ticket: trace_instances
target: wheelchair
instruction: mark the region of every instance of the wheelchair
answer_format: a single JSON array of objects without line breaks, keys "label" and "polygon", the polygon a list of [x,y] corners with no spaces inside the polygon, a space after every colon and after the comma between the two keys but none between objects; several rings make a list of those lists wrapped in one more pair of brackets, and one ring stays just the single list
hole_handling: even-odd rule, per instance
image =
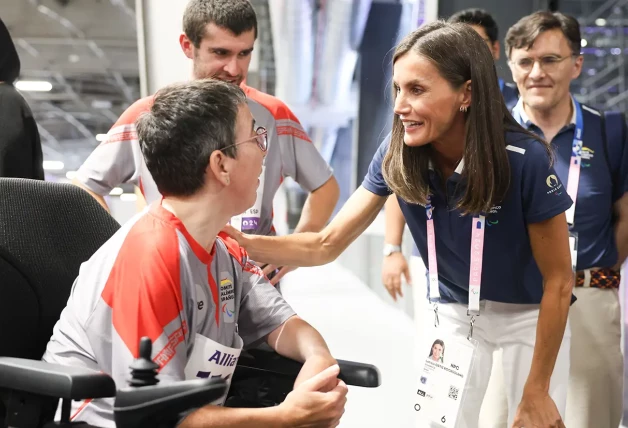
[{"label": "wheelchair", "polygon": [[[41,360],[54,326],[67,302],[73,284],[81,265],[121,227],[88,193],[73,185],[15,178],[0,178],[0,418],[3,427],[24,428],[97,428],[82,422],[70,422],[71,400],[115,397],[114,416],[117,428],[155,427],[160,428],[174,428],[186,413],[224,396],[227,386],[223,380],[209,379],[188,380],[162,385],[157,384],[154,363],[150,360],[151,344],[147,337],[140,342],[140,357],[129,367],[129,387],[118,390],[112,379],[104,373],[81,368],[46,363]],[[232,379],[225,403],[229,407],[268,407],[280,404],[291,390],[302,364],[261,348],[243,351]],[[349,385],[373,388],[380,386],[380,374],[375,365],[339,360],[341,379]],[[55,423],[55,413],[61,399],[61,419]]]}]

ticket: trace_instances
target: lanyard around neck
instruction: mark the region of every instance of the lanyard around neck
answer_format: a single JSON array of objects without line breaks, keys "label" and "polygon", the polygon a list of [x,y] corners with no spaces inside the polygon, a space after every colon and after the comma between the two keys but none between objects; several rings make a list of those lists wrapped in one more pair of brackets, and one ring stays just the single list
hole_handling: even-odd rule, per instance
[{"label": "lanyard around neck", "polygon": [[[581,164],[581,159],[583,143],[582,139],[583,135],[583,122],[582,109],[579,102],[573,99],[573,103],[576,115],[576,121],[574,135],[572,142],[572,147],[570,161],[567,184],[567,192],[573,202],[571,206],[566,212],[567,221],[569,225],[574,225],[575,210],[579,185],[579,181]],[[513,111],[514,117],[520,125],[524,126],[525,124],[521,115],[521,109],[523,109],[523,101],[520,99]]]},{"label": "lanyard around neck", "polygon": [[[470,266],[469,283],[469,296],[468,313],[472,315],[479,315],[480,309],[480,297],[482,270],[484,238],[485,222],[485,215],[473,216],[471,231]],[[427,231],[428,261],[429,283],[429,297],[430,301],[436,301],[440,298],[436,249],[436,234],[434,226],[433,212],[434,208],[431,204],[431,200],[429,197],[426,205]]]}]

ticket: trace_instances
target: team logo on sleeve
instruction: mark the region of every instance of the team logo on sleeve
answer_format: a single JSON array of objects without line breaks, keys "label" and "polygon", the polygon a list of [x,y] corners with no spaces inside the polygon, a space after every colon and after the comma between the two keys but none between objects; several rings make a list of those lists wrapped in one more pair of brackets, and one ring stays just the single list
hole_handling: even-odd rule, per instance
[{"label": "team logo on sleeve", "polygon": [[220,297],[220,310],[222,313],[223,320],[227,323],[235,323],[235,288],[233,279],[231,275],[225,272],[221,272],[221,278],[219,287]]},{"label": "team logo on sleeve", "polygon": [[562,194],[562,185],[559,181],[556,175],[552,174],[546,178],[546,183],[549,188],[551,189],[547,191],[548,196],[549,195],[554,194],[558,196]]}]

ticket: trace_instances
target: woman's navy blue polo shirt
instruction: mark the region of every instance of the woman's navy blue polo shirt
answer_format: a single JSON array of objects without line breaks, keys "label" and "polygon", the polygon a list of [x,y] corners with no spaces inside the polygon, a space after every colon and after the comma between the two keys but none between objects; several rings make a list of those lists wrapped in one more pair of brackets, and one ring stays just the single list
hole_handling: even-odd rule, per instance
[{"label": "woman's navy blue polo shirt", "polygon": [[[506,137],[507,150],[511,173],[509,190],[500,205],[494,206],[486,216],[481,287],[481,299],[507,303],[530,304],[540,304],[543,292],[543,280],[532,254],[527,228],[528,224],[544,221],[566,211],[573,204],[567,192],[551,165],[545,145],[523,133],[507,132]],[[467,304],[470,264],[471,226],[472,216],[463,214],[454,207],[463,190],[461,172],[464,167],[462,161],[456,171],[447,181],[445,192],[435,171],[430,170],[430,187],[433,193],[432,201],[441,302],[456,302]],[[427,266],[426,212],[424,207],[416,204],[409,204],[399,199],[401,208],[420,254]],[[389,145],[388,138],[381,145],[372,161],[362,186],[376,195],[385,196],[392,194],[382,175],[382,162]]]}]

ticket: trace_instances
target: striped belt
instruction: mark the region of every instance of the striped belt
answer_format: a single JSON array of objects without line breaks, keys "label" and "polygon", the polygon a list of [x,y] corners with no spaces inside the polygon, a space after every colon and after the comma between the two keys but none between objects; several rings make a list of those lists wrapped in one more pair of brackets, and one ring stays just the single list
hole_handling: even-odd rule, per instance
[{"label": "striped belt", "polygon": [[618,289],[620,285],[620,272],[610,268],[602,268],[594,270],[589,269],[582,271],[578,271],[576,274],[576,287],[589,287],[605,289]]}]

